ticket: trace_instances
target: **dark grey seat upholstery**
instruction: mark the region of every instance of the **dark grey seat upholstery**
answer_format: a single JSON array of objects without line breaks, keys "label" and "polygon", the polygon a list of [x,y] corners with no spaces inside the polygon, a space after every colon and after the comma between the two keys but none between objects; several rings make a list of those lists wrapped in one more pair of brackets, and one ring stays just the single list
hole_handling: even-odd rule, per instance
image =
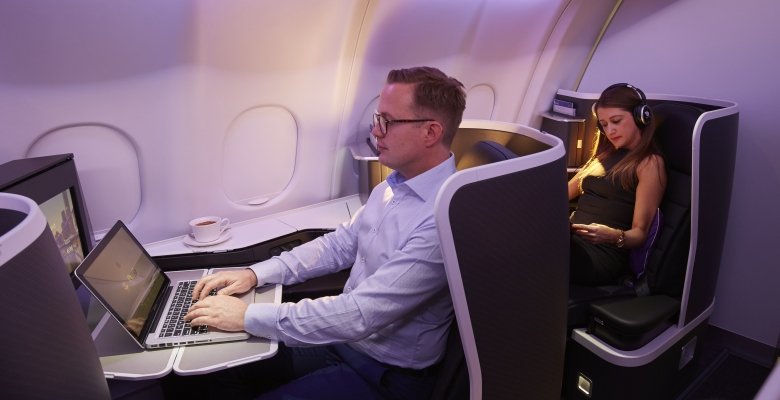
[{"label": "dark grey seat upholstery", "polygon": [[[554,141],[541,146],[530,146],[534,152],[514,158],[461,171],[448,180],[439,192],[436,208],[436,216],[454,309],[468,374],[469,397],[497,399],[536,398],[559,398],[562,375],[568,281],[568,232],[565,165],[563,143],[547,135],[533,134],[529,128],[527,134],[522,129],[517,136],[534,142]],[[439,376],[440,387],[463,382],[462,371],[455,369],[461,376]],[[465,398],[462,393],[445,393],[434,398]],[[449,348],[442,367],[448,366],[452,354]]]},{"label": "dark grey seat upholstery", "polygon": [[[468,372],[461,342],[461,338],[457,326],[457,321],[453,321],[453,325],[449,333],[445,355],[439,366],[437,383],[431,400],[452,400],[467,399],[469,395],[469,389]],[[460,161],[457,166],[459,170],[516,158],[516,154],[499,143],[489,140],[480,140],[474,144],[470,150],[460,157]]]}]

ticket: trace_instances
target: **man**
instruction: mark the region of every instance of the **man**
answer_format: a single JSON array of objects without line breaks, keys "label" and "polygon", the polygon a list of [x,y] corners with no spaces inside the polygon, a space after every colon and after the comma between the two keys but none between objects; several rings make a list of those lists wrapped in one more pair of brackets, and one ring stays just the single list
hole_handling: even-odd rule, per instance
[{"label": "man", "polygon": [[[255,390],[266,391],[265,380],[292,380],[261,398],[393,398],[429,398],[435,380],[434,367],[441,360],[452,318],[452,307],[433,212],[435,197],[443,181],[456,170],[450,147],[465,108],[465,93],[460,82],[429,66],[391,71],[381,92],[371,134],[376,136],[380,162],[395,171],[374,189],[366,203],[351,220],[334,231],[283,254],[240,271],[225,272],[205,277],[195,286],[194,295],[200,299],[186,316],[195,325],[208,325],[227,330],[244,330],[256,336],[278,339],[283,345],[276,356],[237,371],[228,370],[223,382],[235,382],[245,377]],[[260,285],[274,283],[292,284],[349,267],[353,269],[341,295],[284,304],[245,304],[229,294],[241,293]],[[205,296],[212,289],[220,289],[217,296]]]}]

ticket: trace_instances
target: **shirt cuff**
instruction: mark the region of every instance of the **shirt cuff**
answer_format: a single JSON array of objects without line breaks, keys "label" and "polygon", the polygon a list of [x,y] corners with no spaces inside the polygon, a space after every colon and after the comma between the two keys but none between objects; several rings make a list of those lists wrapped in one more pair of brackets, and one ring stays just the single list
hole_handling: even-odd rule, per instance
[{"label": "shirt cuff", "polygon": [[257,288],[266,284],[272,284],[283,283],[284,269],[281,261],[280,261],[275,258],[270,259],[254,264],[248,267],[250,269],[255,273],[257,280]]},{"label": "shirt cuff", "polygon": [[274,340],[278,340],[277,319],[279,305],[267,303],[255,303],[249,305],[245,313],[244,322],[245,330],[252,335],[257,337],[261,337]]}]

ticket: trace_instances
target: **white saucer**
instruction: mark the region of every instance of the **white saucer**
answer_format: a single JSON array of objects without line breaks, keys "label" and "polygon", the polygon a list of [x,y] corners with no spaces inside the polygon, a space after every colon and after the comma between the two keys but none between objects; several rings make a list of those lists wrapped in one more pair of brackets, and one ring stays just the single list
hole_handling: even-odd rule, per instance
[{"label": "white saucer", "polygon": [[185,245],[196,247],[204,247],[216,245],[224,242],[230,239],[232,235],[229,230],[225,230],[218,239],[208,242],[199,242],[194,239],[190,234],[185,235],[183,241]]}]

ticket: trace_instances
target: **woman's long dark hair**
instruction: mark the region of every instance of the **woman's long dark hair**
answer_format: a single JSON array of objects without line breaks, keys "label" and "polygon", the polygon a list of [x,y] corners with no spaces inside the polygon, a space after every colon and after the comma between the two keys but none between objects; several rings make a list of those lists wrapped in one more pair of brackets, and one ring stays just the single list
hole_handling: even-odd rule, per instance
[{"label": "woman's long dark hair", "polygon": [[[654,140],[655,126],[655,119],[651,117],[649,122],[644,128],[640,129],[640,140],[638,145],[633,149],[606,174],[614,181],[618,181],[625,190],[633,190],[638,182],[637,169],[641,162],[652,155],[661,155],[660,150]],[[633,112],[636,107],[641,105],[645,102],[639,95],[638,91],[628,86],[611,86],[604,91],[596,102],[593,108],[594,112],[599,108],[616,108],[624,110],[633,115],[631,119],[634,123]],[[584,174],[590,174],[586,171],[592,170],[593,164],[600,163],[617,150],[610,141],[606,139],[606,135],[600,130],[594,141],[591,156],[583,168]]]}]

